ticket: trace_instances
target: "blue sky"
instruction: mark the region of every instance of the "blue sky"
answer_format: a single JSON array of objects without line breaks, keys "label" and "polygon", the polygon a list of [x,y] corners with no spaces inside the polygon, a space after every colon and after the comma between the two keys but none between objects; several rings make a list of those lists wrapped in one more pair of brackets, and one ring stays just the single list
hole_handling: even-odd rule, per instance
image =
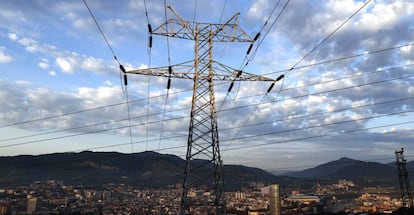
[{"label": "blue sky", "polygon": [[[258,51],[243,71],[275,78],[296,64],[295,68],[287,73],[283,82],[278,82],[270,94],[264,95],[270,83],[237,83],[230,94],[225,97],[229,83],[216,82],[216,95],[219,112],[219,131],[224,162],[241,164],[275,170],[294,169],[314,165],[344,157],[366,160],[393,161],[394,150],[404,147],[409,160],[414,156],[413,74],[414,50],[411,45],[414,41],[414,1],[379,0],[370,2],[320,46],[316,46],[364,5],[365,1],[340,0],[322,1],[291,0],[276,22],[271,26],[287,1],[254,0],[250,1],[231,0],[223,1],[167,1],[185,20],[216,23],[223,22],[240,11],[238,24],[253,38],[268,19],[259,39],[253,46]],[[156,150],[181,156],[185,155],[192,82],[188,80],[174,80],[167,99],[166,78],[129,75],[128,92],[133,146],[129,134],[126,95],[120,81],[118,66],[82,0],[64,1],[43,0],[39,1],[4,0],[0,7],[0,97],[4,103],[0,106],[1,156],[90,150],[105,151],[118,151],[126,153]],[[117,57],[127,70],[168,65],[167,43],[169,44],[171,65],[193,59],[194,41],[161,37],[153,35],[153,48],[148,53],[148,34],[144,3],[140,0],[105,1],[87,0],[89,6],[110,43]],[[241,68],[249,43],[220,43],[214,45],[214,59],[234,68]],[[153,29],[165,22],[164,0],[146,1],[149,21]]]}]

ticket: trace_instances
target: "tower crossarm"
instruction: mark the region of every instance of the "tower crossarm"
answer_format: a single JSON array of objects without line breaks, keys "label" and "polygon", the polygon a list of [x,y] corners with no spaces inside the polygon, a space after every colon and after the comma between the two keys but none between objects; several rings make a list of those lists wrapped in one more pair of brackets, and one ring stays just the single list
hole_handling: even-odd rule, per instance
[{"label": "tower crossarm", "polygon": [[252,42],[254,41],[246,32],[242,30],[238,24],[238,19],[239,13],[237,13],[229,19],[223,24],[215,24],[198,22],[188,21],[183,19],[172,7],[168,6],[170,12],[168,20],[152,31],[151,34],[157,35],[191,40],[195,40],[196,34],[195,26],[198,26],[198,29],[212,29],[212,42]]},{"label": "tower crossarm", "polygon": [[[127,74],[135,74],[155,76],[170,78],[189,79],[194,79],[194,61],[187,61],[185,62],[169,66],[157,67],[152,68],[138,69],[126,71]],[[267,77],[250,73],[235,69],[231,67],[216,61],[213,61],[212,67],[214,72],[213,79],[215,81],[255,81],[274,82],[275,80]],[[202,76],[198,78],[209,78],[209,76]]]},{"label": "tower crossarm", "polygon": [[193,79],[194,77],[194,61],[187,61],[185,62],[169,66],[156,67],[150,68],[138,69],[126,71],[127,74],[136,74],[153,76],[177,78],[182,79]]},{"label": "tower crossarm", "polygon": [[216,61],[213,61],[214,75],[214,80],[219,81],[261,81],[272,82],[276,81],[274,79],[263,76],[250,73],[239,70],[233,68]]}]

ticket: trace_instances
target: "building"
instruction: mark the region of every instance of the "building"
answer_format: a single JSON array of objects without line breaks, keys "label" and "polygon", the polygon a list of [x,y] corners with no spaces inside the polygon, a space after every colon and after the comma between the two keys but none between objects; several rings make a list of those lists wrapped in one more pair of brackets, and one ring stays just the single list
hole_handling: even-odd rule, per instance
[{"label": "building", "polygon": [[9,214],[8,211],[8,207],[4,205],[0,205],[0,215],[4,215]]},{"label": "building", "polygon": [[27,214],[35,214],[36,210],[38,210],[40,202],[40,199],[36,198],[30,198],[29,200],[28,198],[27,205]]},{"label": "building", "polygon": [[297,194],[298,195],[293,195],[289,196],[286,200],[288,201],[295,202],[299,202],[305,204],[310,204],[312,202],[318,203],[320,200],[321,199],[317,196],[313,196]]},{"label": "building", "polygon": [[280,215],[281,213],[280,197],[280,193],[279,186],[278,184],[274,184],[269,186],[270,207],[270,214],[273,215]]}]

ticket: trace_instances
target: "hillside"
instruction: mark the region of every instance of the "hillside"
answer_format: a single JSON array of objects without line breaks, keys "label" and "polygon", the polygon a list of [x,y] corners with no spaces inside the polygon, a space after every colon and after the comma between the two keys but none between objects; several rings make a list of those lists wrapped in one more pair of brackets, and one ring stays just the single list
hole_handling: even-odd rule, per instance
[{"label": "hillside", "polygon": [[313,168],[308,169],[301,171],[287,173],[283,175],[294,177],[305,178],[316,178],[314,179],[320,178],[329,177],[333,175],[340,169],[344,167],[349,166],[358,162],[359,161],[348,158],[340,158],[339,160],[333,161],[323,164],[317,166]]},{"label": "hillside", "polygon": [[[62,180],[67,184],[78,184],[98,186],[104,183],[126,183],[140,187],[155,187],[157,188],[166,187],[182,183],[185,160],[174,155],[162,154],[154,152],[146,152],[130,154],[125,154],[114,152],[94,152],[87,151],[79,153],[61,153],[33,156],[26,155],[22,156],[6,157],[0,157],[0,185],[6,186],[28,184],[34,181],[51,179]],[[278,183],[283,184],[296,182],[288,178],[275,176],[263,170],[239,165],[224,165],[224,177],[227,189],[236,189],[254,183]]]},{"label": "hillside", "polygon": [[[345,179],[352,180],[357,183],[361,185],[396,185],[398,182],[398,177],[397,170],[394,164],[385,164],[374,162],[370,162],[360,161],[348,158],[342,158],[337,160],[316,166],[316,167],[296,172],[292,172],[284,174],[286,176],[301,178],[322,179]],[[409,172],[409,178],[413,180],[414,175],[410,174],[414,172],[414,169],[411,169],[409,165],[406,166]]]}]

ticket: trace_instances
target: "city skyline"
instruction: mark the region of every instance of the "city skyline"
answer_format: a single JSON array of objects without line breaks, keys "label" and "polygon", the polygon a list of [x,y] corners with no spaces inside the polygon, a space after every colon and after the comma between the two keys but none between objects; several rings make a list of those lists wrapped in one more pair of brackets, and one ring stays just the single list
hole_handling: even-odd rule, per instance
[{"label": "city skyline", "polygon": [[[246,55],[249,44],[220,44],[214,47],[215,59],[237,69],[275,79],[283,73],[286,77],[276,84],[270,93],[266,94],[270,83],[236,83],[231,93],[226,95],[230,83],[217,81],[215,89],[218,109],[218,124],[223,162],[270,169],[298,168],[313,166],[342,157],[366,160],[394,161],[394,150],[405,147],[407,160],[414,156],[413,103],[414,88],[412,84],[414,27],[411,21],[414,17],[414,3],[409,1],[328,1],[324,4],[317,4],[306,1],[258,1],[188,1],[184,4],[166,0],[184,19],[205,22],[222,23],[239,11],[239,24],[253,38],[257,33],[261,33],[250,54]],[[0,128],[4,134],[0,140],[1,156],[92,150],[131,153],[150,150],[181,156],[185,155],[191,97],[191,81],[173,79],[167,96],[167,79],[128,74],[128,95],[121,83],[118,65],[113,55],[128,69],[155,67],[176,64],[193,59],[193,45],[191,41],[153,36],[152,49],[148,47],[148,20],[153,29],[165,22],[164,1],[134,1],[104,2],[88,0],[88,4],[114,52],[110,50],[82,1],[57,2],[53,1],[39,1],[33,2],[5,1],[0,8],[0,70],[0,97],[5,102],[0,108]],[[246,67],[244,59],[250,59]],[[125,105],[128,96],[129,107]]]}]

